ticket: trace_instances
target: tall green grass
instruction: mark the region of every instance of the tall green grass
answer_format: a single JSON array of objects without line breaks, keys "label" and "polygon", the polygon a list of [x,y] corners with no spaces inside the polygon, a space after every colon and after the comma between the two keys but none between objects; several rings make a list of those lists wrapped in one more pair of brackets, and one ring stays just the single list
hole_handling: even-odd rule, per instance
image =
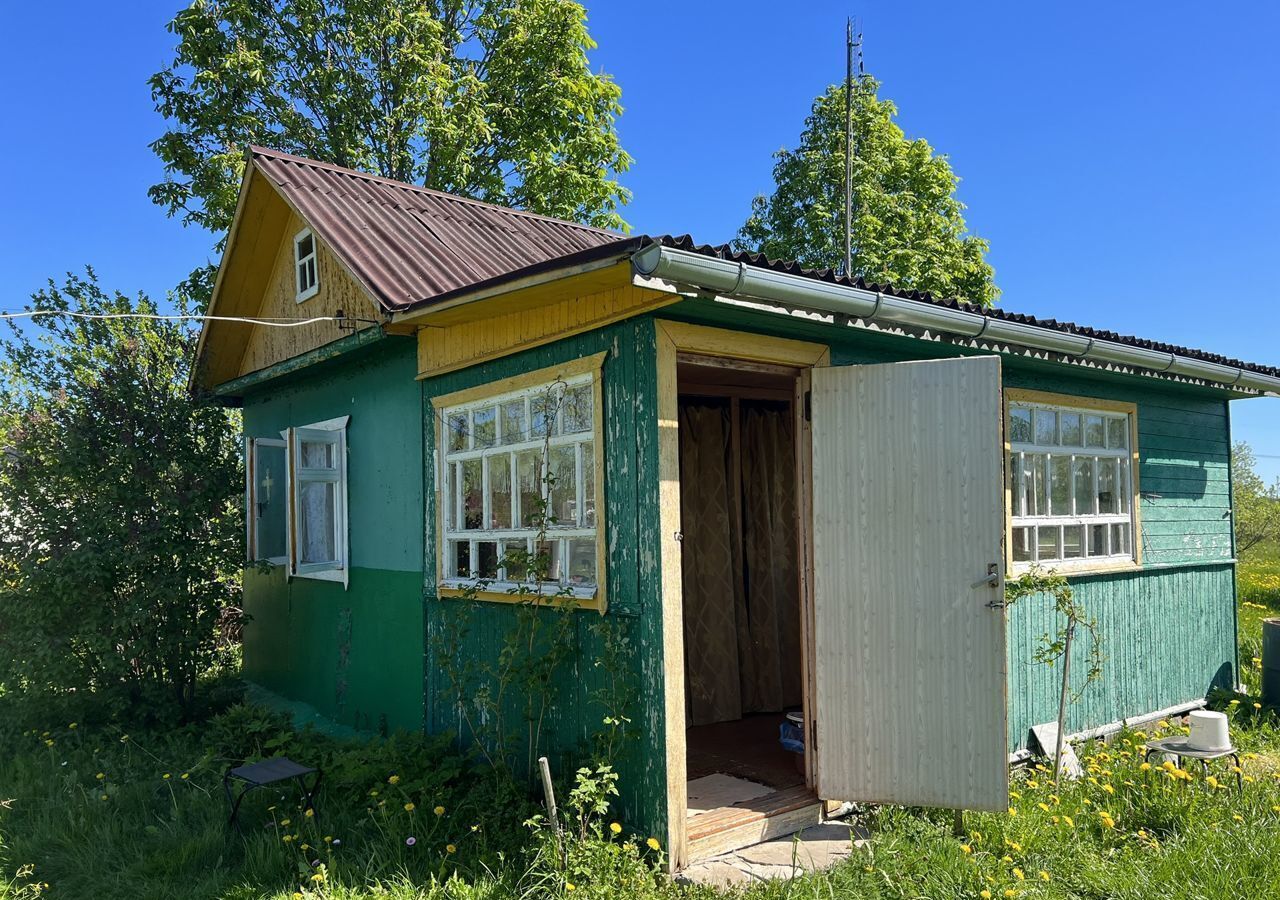
[{"label": "tall green grass", "polygon": [[1252,694],[1260,691],[1261,669],[1261,643],[1262,621],[1267,618],[1280,617],[1280,543],[1268,542],[1254,547],[1242,554],[1237,572],[1239,642],[1242,679]]}]

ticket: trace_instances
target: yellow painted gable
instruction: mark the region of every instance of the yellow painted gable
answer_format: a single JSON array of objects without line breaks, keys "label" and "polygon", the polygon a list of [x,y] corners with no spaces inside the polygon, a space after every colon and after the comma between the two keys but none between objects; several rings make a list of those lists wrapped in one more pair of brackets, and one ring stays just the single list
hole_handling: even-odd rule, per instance
[{"label": "yellow painted gable", "polygon": [[[275,259],[255,314],[256,318],[288,318],[334,316],[341,311],[349,316],[370,319],[380,318],[364,290],[350,277],[323,240],[316,236],[317,250],[318,292],[300,304],[296,300],[296,286],[294,266],[294,237],[307,225],[300,217],[291,212],[276,252]],[[330,320],[286,328],[257,325],[252,328],[239,365],[237,375],[245,375],[320,347],[348,334]],[[360,328],[372,327],[362,322]]]},{"label": "yellow painted gable", "polygon": [[[222,265],[209,314],[224,317],[299,319],[333,316],[340,310],[349,316],[378,321],[385,320],[373,300],[337,259],[323,239],[316,234],[318,291],[303,303],[297,303],[293,260],[293,239],[307,224],[260,173],[251,169]],[[316,349],[348,335],[331,320],[288,327],[213,320],[206,327],[199,350],[194,386],[202,392]]]}]

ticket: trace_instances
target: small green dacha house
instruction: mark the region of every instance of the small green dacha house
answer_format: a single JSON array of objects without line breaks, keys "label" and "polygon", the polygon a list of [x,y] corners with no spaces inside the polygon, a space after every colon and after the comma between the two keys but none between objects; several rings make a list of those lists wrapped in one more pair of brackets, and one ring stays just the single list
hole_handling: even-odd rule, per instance
[{"label": "small green dacha house", "polygon": [[[1009,760],[1032,749],[1031,727],[1055,719],[1059,673],[1032,658],[1042,635],[1058,630],[1047,597],[1002,607],[1004,578],[1034,564],[1065,572],[1102,631],[1104,671],[1068,713],[1075,735],[1190,709],[1236,678],[1229,400],[1280,392],[1280,371],[1186,348],[900,292],[673,237],[629,237],[473,201],[275,152],[253,149],[198,355],[194,389],[243,410],[247,463],[244,669],[252,683],[334,722],[366,732],[410,729],[496,742],[496,721],[561,769],[607,731],[622,780],[621,817],[665,841],[675,866],[803,826],[843,800],[993,809],[1007,806]],[[541,621],[535,652],[560,654],[542,672],[546,695],[532,704],[525,679],[496,700],[493,680],[505,646]],[[529,553],[545,559],[548,578],[530,586]]]}]

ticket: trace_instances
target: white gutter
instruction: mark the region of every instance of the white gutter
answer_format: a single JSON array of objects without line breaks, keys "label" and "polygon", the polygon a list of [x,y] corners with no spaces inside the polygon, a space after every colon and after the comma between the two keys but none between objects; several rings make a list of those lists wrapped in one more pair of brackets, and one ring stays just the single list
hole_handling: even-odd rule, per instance
[{"label": "white gutter", "polygon": [[826,282],[654,244],[632,255],[632,267],[639,275],[681,285],[689,285],[731,298],[744,298],[892,324],[942,331],[966,338],[1019,345],[1087,360],[1114,364],[1209,381],[1229,387],[1280,396],[1280,378],[1168,352],[1152,350],[991,317],[974,312],[890,296],[850,286]]}]

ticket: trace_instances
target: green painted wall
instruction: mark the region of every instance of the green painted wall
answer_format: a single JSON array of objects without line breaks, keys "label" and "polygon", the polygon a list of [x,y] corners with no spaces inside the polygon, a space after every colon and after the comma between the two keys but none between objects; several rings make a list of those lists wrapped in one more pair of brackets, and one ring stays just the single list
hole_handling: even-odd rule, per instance
[{"label": "green painted wall", "polygon": [[244,397],[244,429],[248,437],[277,437],[282,429],[349,414],[348,453],[349,585],[301,578],[285,580],[283,567],[245,571],[244,607],[249,619],[245,627],[244,670],[247,678],[280,695],[309,704],[336,722],[366,731],[422,728],[423,723],[422,502],[422,446],[420,390],[416,377],[415,343],[412,339],[388,338],[376,344],[255,387]]},{"label": "green painted wall", "polygon": [[[1231,685],[1236,665],[1235,617],[1229,472],[1230,432],[1226,398],[1208,389],[1172,385],[1146,377],[1103,373],[1007,356],[1004,360],[1005,386],[1133,402],[1138,406],[1143,569],[1135,574],[1074,576],[1071,581],[1088,610],[1098,619],[1105,657],[1102,678],[1090,686],[1068,716],[1070,730],[1090,728],[1204,697],[1211,687]],[[942,358],[977,352],[897,336],[831,326],[700,301],[690,301],[663,311],[663,317],[815,341],[830,346],[833,366],[927,358]],[[1009,613],[1009,749],[1027,747],[1031,725],[1056,719],[1060,673],[1031,659],[1042,635],[1058,630],[1048,621],[1049,599],[1042,597],[1023,600]],[[1085,645],[1072,657],[1078,673],[1084,670]]]},{"label": "green painted wall", "polygon": [[[573,611],[573,660],[558,672],[553,702],[540,729],[540,752],[549,756],[558,775],[577,762],[607,712],[623,712],[633,720],[629,728],[634,737],[613,763],[622,776],[618,816],[649,833],[665,834],[666,806],[659,572],[655,330],[650,319],[640,318],[423,382],[424,442],[434,455],[437,428],[431,398],[607,350],[603,371],[608,608],[605,618],[592,611]],[[512,605],[436,598],[436,545],[430,538],[424,547],[428,663],[427,668],[428,730],[460,733],[463,747],[473,746],[465,723],[478,712],[473,703],[460,710],[450,680],[463,672],[458,660],[496,667],[504,642],[515,631],[518,613]],[[603,665],[598,628],[605,624],[626,633],[632,651],[612,669]],[[613,679],[636,687],[641,702],[626,710],[611,710],[599,698]],[[504,704],[506,724],[527,751],[523,698],[516,691]],[[461,651],[445,656],[440,645],[443,636],[453,632],[465,607],[469,625]],[[435,522],[434,462],[429,459],[426,475],[426,520]],[[545,625],[564,612],[543,612]]]}]

